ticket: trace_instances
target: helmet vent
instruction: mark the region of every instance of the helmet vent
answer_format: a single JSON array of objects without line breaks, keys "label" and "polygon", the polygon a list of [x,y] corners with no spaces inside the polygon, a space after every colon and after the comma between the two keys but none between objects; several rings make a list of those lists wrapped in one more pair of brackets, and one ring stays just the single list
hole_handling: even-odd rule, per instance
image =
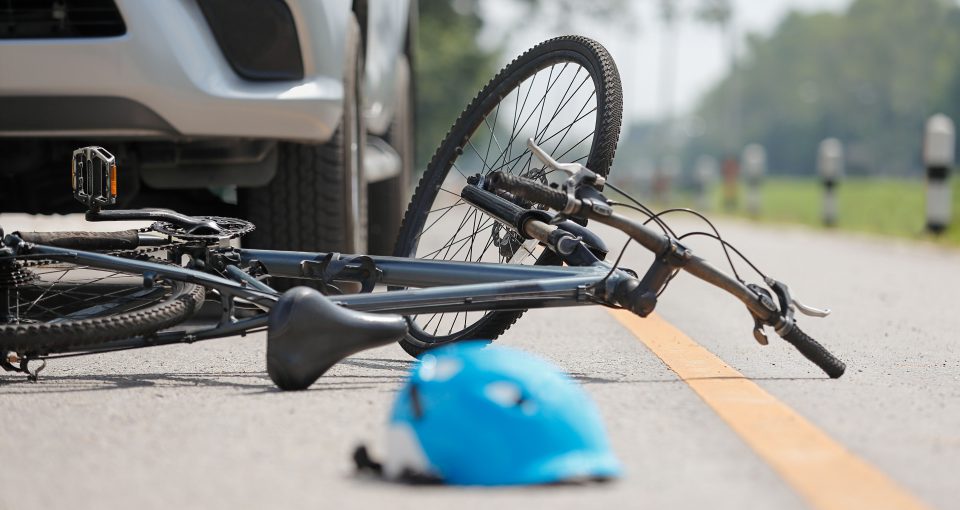
[{"label": "helmet vent", "polygon": [[517,384],[507,381],[499,381],[490,383],[485,387],[484,392],[485,396],[490,400],[504,407],[511,407],[522,404],[524,400],[521,389]]},{"label": "helmet vent", "polygon": [[529,416],[535,414],[538,408],[537,403],[526,396],[519,385],[513,382],[507,381],[496,381],[486,385],[484,389],[484,395],[490,400],[505,408],[518,408],[525,414]]},{"label": "helmet vent", "polygon": [[433,356],[425,356],[420,370],[421,378],[425,381],[445,382],[452,378],[462,370],[463,366],[462,361],[447,357],[438,359]]}]

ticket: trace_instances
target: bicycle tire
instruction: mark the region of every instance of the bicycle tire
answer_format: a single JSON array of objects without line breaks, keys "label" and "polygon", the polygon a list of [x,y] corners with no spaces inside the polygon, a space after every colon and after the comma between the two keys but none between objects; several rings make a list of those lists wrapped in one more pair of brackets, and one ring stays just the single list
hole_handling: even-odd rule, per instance
[{"label": "bicycle tire", "polygon": [[[203,302],[205,295],[205,288],[199,285],[173,280],[155,283],[168,290],[157,302],[135,307],[126,311],[76,319],[56,318],[16,323],[0,324],[0,352],[15,352],[21,355],[44,355],[59,352],[69,352],[116,340],[151,334],[157,331],[174,326],[190,318]],[[92,309],[101,306],[109,309],[110,303],[117,307],[123,304],[119,299],[128,299],[126,306],[131,306],[132,298],[114,295],[98,295],[107,299],[84,298],[80,300]],[[69,287],[59,281],[48,288],[60,285],[56,292],[69,295]],[[90,266],[77,266],[78,270],[91,270]],[[139,275],[126,273],[132,281]],[[88,296],[92,294],[88,291],[80,296]],[[50,262],[50,264],[70,264],[59,262]],[[129,288],[136,288],[131,284]]]},{"label": "bicycle tire", "polygon": [[[563,36],[546,41],[527,51],[502,69],[475,97],[460,115],[435,153],[419,183],[403,219],[394,252],[395,256],[410,257],[415,256],[426,221],[452,168],[457,168],[456,161],[469,145],[478,156],[482,156],[470,140],[484,122],[495,141],[501,104],[515,91],[518,105],[523,85],[528,78],[535,80],[538,73],[550,68],[544,96],[534,107],[533,113],[551,92],[551,80],[558,65],[564,64],[556,79],[563,74],[571,63],[581,67],[592,80],[595,94],[595,120],[585,164],[589,169],[606,176],[611,168],[620,132],[622,113],[622,93],[618,69],[606,49],[595,41],[581,36]],[[415,357],[432,348],[464,339],[493,340],[507,330],[522,315],[522,311],[489,312],[457,332],[441,336],[430,334],[409,318],[411,332],[400,343],[404,350]],[[557,265],[562,261],[549,250],[543,250],[534,263],[540,265]],[[550,139],[546,136],[552,117],[541,133],[539,119],[534,132],[539,143],[539,136]],[[495,108],[496,112],[492,128],[487,118]],[[557,152],[569,131],[569,127],[553,151]],[[512,145],[515,137],[512,131],[507,141]],[[527,97],[535,86],[532,82],[527,89]],[[527,103],[526,97],[520,111],[521,116]],[[483,160],[485,172],[492,171]],[[562,159],[560,154],[553,154],[556,159]],[[486,152],[490,153],[490,139]],[[516,163],[509,170],[515,171]],[[498,140],[497,147],[503,150]]]}]

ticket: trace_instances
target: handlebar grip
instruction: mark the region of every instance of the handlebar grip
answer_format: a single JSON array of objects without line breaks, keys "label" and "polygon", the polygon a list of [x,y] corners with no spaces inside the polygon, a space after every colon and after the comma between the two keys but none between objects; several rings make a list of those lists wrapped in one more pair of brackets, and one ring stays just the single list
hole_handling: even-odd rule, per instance
[{"label": "handlebar grip", "polygon": [[782,336],[782,338],[793,345],[809,360],[819,367],[831,378],[838,378],[844,374],[846,366],[842,361],[837,358],[815,340],[806,334],[794,324],[788,333]]},{"label": "handlebar grip", "polygon": [[491,186],[497,189],[510,192],[528,200],[545,205],[555,210],[562,211],[567,207],[568,196],[563,192],[529,179],[500,172],[493,172],[488,176]]}]

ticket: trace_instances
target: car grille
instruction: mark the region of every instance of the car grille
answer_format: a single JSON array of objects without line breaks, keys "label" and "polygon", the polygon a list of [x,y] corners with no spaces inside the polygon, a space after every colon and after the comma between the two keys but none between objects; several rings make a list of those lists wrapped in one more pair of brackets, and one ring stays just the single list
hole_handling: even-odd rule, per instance
[{"label": "car grille", "polygon": [[0,39],[53,38],[74,38],[119,36],[126,32],[125,24],[113,0],[0,0]]}]

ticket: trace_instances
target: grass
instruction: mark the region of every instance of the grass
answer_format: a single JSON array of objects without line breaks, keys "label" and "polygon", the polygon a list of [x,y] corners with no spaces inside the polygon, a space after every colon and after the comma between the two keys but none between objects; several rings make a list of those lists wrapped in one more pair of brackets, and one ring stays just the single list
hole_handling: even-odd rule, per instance
[{"label": "grass", "polygon": [[[849,178],[839,184],[837,190],[838,212],[836,229],[916,239],[926,239],[952,245],[960,245],[960,179],[952,178],[953,205],[951,226],[941,236],[935,236],[925,232],[925,182],[921,180],[866,178]],[[757,221],[802,224],[817,227],[823,227],[821,210],[822,206],[823,188],[819,181],[812,179],[787,179],[781,178],[764,181],[761,193],[761,211]],[[739,208],[732,213],[739,216],[750,217],[744,208],[744,191],[741,187]],[[715,192],[714,211],[729,213],[720,206],[722,189]]]}]

